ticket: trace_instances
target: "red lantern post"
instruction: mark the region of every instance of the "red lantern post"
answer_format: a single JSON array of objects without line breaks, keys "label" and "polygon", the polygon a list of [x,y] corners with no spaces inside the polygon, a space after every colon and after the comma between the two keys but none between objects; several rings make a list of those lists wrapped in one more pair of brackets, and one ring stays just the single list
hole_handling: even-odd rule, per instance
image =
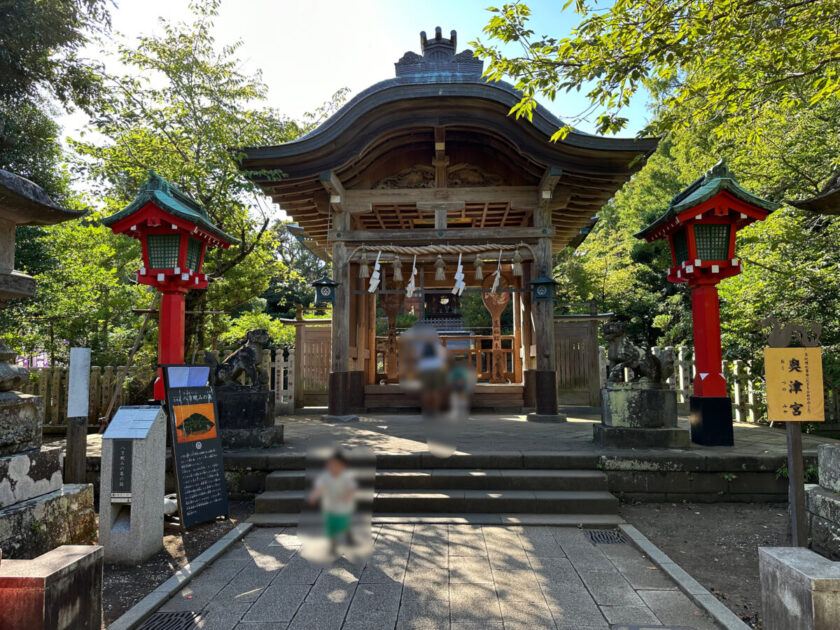
[{"label": "red lantern post", "polygon": [[649,241],[668,240],[672,257],[672,266],[668,271],[668,281],[676,283],[687,283],[691,290],[692,312],[696,373],[691,400],[691,433],[693,442],[708,445],[733,445],[732,411],[725,378],[722,371],[721,331],[717,284],[723,279],[739,274],[742,262],[735,256],[736,232],[751,223],[764,220],[778,205],[753,195],[742,188],[723,163],[719,162],[706,174],[676,196],[665,213],[635,236]]},{"label": "red lantern post", "polygon": [[[159,322],[159,339],[158,362],[162,364],[184,363],[185,327],[185,295],[191,289],[205,289],[208,285],[207,275],[201,272],[207,247],[228,248],[239,241],[226,234],[211,223],[203,207],[161,177],[152,172],[133,202],[119,212],[103,220],[103,224],[110,227],[114,233],[128,235],[141,241],[143,265],[137,274],[138,282],[155,287],[162,293]],[[160,369],[154,385],[154,399],[159,400],[166,398]]]}]

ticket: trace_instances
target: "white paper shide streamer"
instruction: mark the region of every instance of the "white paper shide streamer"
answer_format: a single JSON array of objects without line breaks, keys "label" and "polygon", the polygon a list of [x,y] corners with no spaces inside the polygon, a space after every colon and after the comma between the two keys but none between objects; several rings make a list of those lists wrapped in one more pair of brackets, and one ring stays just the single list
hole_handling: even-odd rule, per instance
[{"label": "white paper shide streamer", "polygon": [[380,283],[381,277],[380,268],[381,270],[380,263],[381,251],[377,253],[377,255],[373,272],[371,275],[368,289],[369,293],[375,293]]},{"label": "white paper shide streamer", "polygon": [[494,280],[491,289],[491,293],[496,293],[499,286],[502,268],[501,266],[502,250],[500,250],[499,253],[497,268],[493,273]]},{"label": "white paper shide streamer", "polygon": [[417,274],[416,261],[416,254],[413,259],[412,268],[411,274],[408,282],[406,286],[406,297],[410,298],[413,297],[416,289],[416,284],[415,279]]},{"label": "white paper shide streamer", "polygon": [[466,287],[464,280],[465,275],[463,270],[462,261],[462,256],[460,253],[459,255],[456,272],[454,276],[455,280],[455,283],[451,291],[452,295],[461,296]]}]

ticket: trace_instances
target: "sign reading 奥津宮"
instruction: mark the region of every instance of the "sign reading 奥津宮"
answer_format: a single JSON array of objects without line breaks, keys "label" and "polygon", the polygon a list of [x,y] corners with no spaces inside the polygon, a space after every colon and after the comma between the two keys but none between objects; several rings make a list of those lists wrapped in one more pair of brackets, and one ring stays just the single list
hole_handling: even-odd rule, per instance
[{"label": "sign reading \u5965\u6d25\u5bae", "polygon": [[800,422],[824,422],[824,401],[821,348],[817,347],[799,347],[777,348],[767,347],[765,351],[765,363],[768,417],[769,421]]},{"label": "sign reading \u5965\u6d25\u5bae", "polygon": [[228,500],[223,464],[223,456],[214,388],[206,384],[209,370],[206,366],[165,366],[166,400],[169,413],[173,455],[177,485],[181,523],[184,529],[228,514]]}]

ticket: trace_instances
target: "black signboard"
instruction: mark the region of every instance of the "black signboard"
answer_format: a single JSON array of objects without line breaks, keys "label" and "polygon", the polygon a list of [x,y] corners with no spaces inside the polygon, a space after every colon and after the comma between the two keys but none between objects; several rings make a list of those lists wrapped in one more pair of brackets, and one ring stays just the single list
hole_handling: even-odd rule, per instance
[{"label": "black signboard", "polygon": [[172,442],[173,461],[177,484],[181,525],[184,529],[228,514],[228,500],[224,472],[222,447],[214,389],[207,384],[208,366],[164,366],[164,379],[166,387],[166,398]]},{"label": "black signboard", "polygon": [[131,487],[133,452],[133,441],[129,439],[113,439],[112,460],[111,499],[113,503],[129,503],[131,498]]}]

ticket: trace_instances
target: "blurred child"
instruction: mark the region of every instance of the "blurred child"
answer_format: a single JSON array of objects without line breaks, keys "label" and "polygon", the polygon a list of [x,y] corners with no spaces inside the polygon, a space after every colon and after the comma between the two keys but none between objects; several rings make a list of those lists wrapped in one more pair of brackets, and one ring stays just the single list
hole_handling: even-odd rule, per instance
[{"label": "blurred child", "polygon": [[355,507],[357,483],[352,473],[348,468],[348,462],[341,450],[336,450],[326,461],[325,469],[316,478],[313,489],[308,498],[309,505],[314,505],[320,500],[321,509],[326,536],[330,542],[330,550],[333,555],[337,555],[339,537],[345,535],[348,544],[354,544],[351,528],[351,520]]}]

